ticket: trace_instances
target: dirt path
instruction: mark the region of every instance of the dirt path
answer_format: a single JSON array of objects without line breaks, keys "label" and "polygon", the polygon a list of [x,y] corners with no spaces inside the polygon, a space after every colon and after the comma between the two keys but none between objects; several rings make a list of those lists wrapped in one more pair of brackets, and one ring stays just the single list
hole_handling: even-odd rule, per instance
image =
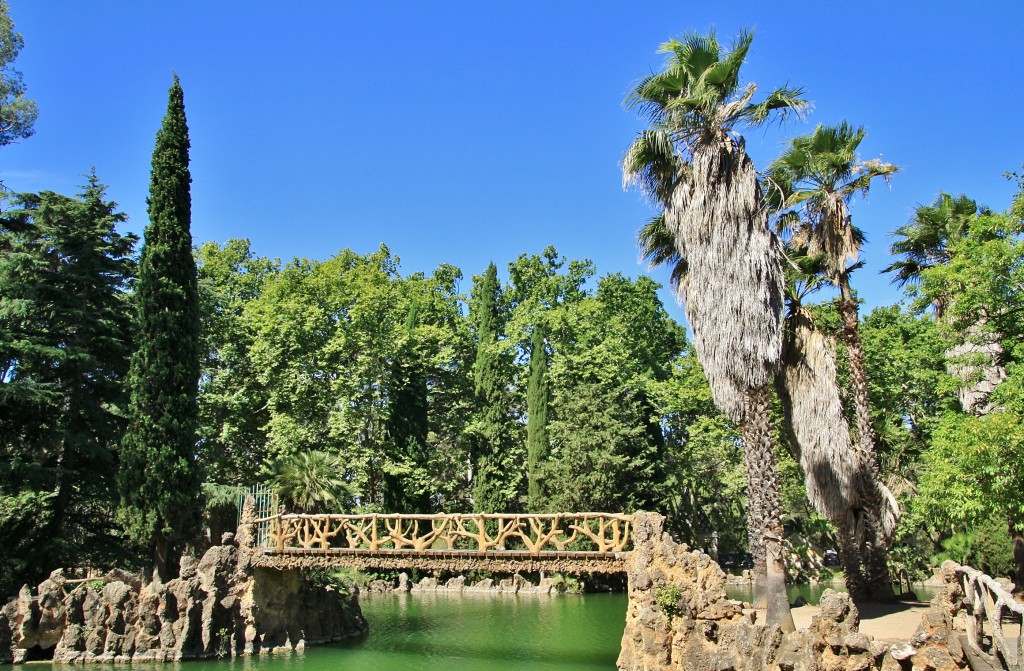
[{"label": "dirt path", "polygon": [[[891,603],[869,603],[860,608],[860,631],[880,640],[907,640],[912,637],[929,605],[928,602],[902,601]],[[813,616],[819,612],[819,607],[808,605],[792,609],[795,624],[798,629],[808,627]]]}]

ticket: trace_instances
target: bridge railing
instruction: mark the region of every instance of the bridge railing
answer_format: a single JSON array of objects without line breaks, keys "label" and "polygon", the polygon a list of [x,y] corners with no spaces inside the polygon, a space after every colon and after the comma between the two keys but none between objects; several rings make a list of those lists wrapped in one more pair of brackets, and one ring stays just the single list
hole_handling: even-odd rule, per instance
[{"label": "bridge railing", "polygon": [[1016,671],[1024,671],[1024,626],[1020,626],[1015,642],[1003,626],[1006,622],[1014,622],[1020,625],[1024,619],[1024,604],[1017,602],[1012,595],[989,576],[971,567],[958,565],[955,569],[958,583],[963,592],[965,604],[968,608],[967,627],[967,641],[972,650],[985,658],[997,668],[1004,668]]},{"label": "bridge railing", "polygon": [[306,550],[368,552],[457,552],[490,553],[517,551],[538,555],[544,552],[613,553],[625,551],[629,547],[632,515],[601,513],[555,513],[551,514],[381,514],[339,515],[283,514],[256,519],[257,528],[266,528],[266,534],[257,534],[266,540],[261,546],[270,551]]}]

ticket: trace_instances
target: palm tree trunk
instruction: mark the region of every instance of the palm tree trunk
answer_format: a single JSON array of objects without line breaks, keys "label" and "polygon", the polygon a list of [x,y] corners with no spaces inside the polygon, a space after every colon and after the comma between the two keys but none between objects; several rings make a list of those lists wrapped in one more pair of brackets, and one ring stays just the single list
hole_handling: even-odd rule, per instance
[{"label": "palm tree trunk", "polygon": [[961,382],[956,394],[964,411],[980,416],[986,414],[994,409],[989,399],[992,392],[1006,377],[1005,368],[1002,364],[1005,354],[1001,341],[1001,334],[985,329],[989,321],[987,314],[978,315],[978,321],[969,325],[961,337],[962,341],[946,351],[947,371]]},{"label": "palm tree trunk", "polygon": [[[887,563],[888,546],[890,539],[882,520],[888,502],[882,494],[878,467],[875,455],[876,437],[872,422],[868,388],[868,379],[862,342],[859,333],[858,305],[849,285],[848,277],[844,274],[840,278],[839,284],[841,295],[839,310],[843,324],[842,338],[847,347],[855,417],[854,426],[855,433],[854,448],[857,453],[861,499],[864,507],[865,521],[863,533],[864,546],[861,553],[866,591],[874,598],[891,598],[893,591]],[[856,593],[851,586],[850,591],[856,597]]]},{"label": "palm tree trunk", "polygon": [[752,553],[755,557],[755,601],[762,600],[767,610],[766,620],[769,625],[778,624],[785,631],[795,630],[786,591],[782,541],[783,537],[781,497],[771,430],[771,406],[770,385],[748,390],[746,414],[742,429],[746,462],[748,497],[748,529]]},{"label": "palm tree trunk", "polygon": [[867,594],[866,584],[861,562],[860,550],[857,538],[855,512],[851,510],[840,520],[836,521],[839,533],[840,547],[840,559],[846,575],[846,582],[847,590],[855,601],[861,601]]}]

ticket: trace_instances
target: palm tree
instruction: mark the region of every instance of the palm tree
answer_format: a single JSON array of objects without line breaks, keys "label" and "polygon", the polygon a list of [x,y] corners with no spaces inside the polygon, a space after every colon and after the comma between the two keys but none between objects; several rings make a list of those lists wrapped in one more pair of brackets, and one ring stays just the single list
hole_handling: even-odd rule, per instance
[{"label": "palm tree", "polygon": [[778,240],[768,228],[754,167],[737,130],[806,109],[798,89],[780,88],[754,104],[755,83],[740,87],[739,72],[752,42],[752,33],[742,31],[731,51],[725,52],[714,35],[689,34],[662,44],[659,51],[669,55],[665,68],[640,80],[625,103],[645,115],[652,126],[638,135],[623,160],[624,185],[640,187],[661,210],[683,269],[677,284],[693,333],[695,350],[706,374],[716,405],[732,420],[742,424],[748,483],[748,532],[757,557],[759,580],[768,605],[768,620],[790,629],[793,625],[785,592],[780,495],[771,436],[770,389],[780,364],[782,345],[783,278]]},{"label": "palm tree", "polygon": [[271,466],[271,486],[278,496],[304,512],[322,512],[345,513],[351,510],[355,494],[350,484],[344,477],[345,467],[338,456],[322,451],[309,451],[277,458]]},{"label": "palm tree", "polygon": [[[917,285],[920,281],[922,272],[934,266],[948,263],[953,259],[949,244],[967,236],[971,221],[988,210],[979,207],[975,201],[962,194],[956,197],[942,192],[931,205],[919,205],[915,210],[912,220],[892,233],[898,239],[889,247],[892,255],[903,256],[881,272],[895,274],[893,282],[900,286]],[[940,296],[934,301],[933,308],[937,319],[943,319],[949,296]]]},{"label": "palm tree", "polygon": [[[910,222],[896,230],[893,235],[898,238],[890,247],[891,254],[903,257],[882,271],[896,274],[893,281],[901,286],[919,284],[923,273],[932,267],[950,263],[953,259],[955,243],[970,234],[970,224],[980,216],[990,214],[990,210],[978,206],[975,201],[962,194],[958,198],[942,192],[932,205],[917,206]],[[1006,376],[1003,362],[1005,353],[1001,341],[1001,335],[988,327],[990,315],[982,311],[973,323],[966,325],[958,342],[946,352],[947,368],[950,374],[960,380],[957,395],[965,412],[984,414],[993,408],[987,401],[991,392]],[[937,320],[950,323],[949,314],[954,298],[946,293],[933,297],[932,306]]]},{"label": "palm tree", "polygon": [[769,168],[765,180],[772,203],[781,209],[780,224],[790,232],[789,246],[808,255],[821,258],[823,276],[840,290],[838,309],[843,325],[841,337],[847,348],[855,416],[854,424],[856,439],[853,444],[859,465],[855,477],[859,499],[855,516],[866,532],[860,535],[865,545],[861,552],[866,571],[866,585],[859,585],[856,576],[852,576],[850,590],[856,597],[891,596],[891,584],[887,564],[887,550],[899,511],[892,496],[880,481],[875,446],[877,440],[872,421],[868,390],[868,377],[859,330],[858,302],[850,284],[851,274],[861,265],[857,260],[865,236],[852,222],[849,206],[854,196],[867,194],[873,180],[880,177],[887,182],[899,168],[879,160],[858,161],[856,152],[866,134],[862,127],[854,127],[844,121],[837,126],[819,125],[812,134],[793,139],[783,154]]}]

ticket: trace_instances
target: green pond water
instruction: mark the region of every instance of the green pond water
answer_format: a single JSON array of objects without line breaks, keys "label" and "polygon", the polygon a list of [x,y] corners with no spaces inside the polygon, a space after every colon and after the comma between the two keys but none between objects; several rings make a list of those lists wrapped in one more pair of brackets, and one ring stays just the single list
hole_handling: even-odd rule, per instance
[{"label": "green pond water", "polygon": [[354,644],[307,651],[303,671],[319,671],[329,669],[372,669],[402,671],[441,670],[481,670],[494,671],[539,670],[609,670],[615,668],[625,617],[626,599],[625,594],[602,594],[547,596],[530,595],[512,596],[438,594],[422,595],[365,596],[361,600],[362,609],[370,625],[370,636]]},{"label": "green pond water", "polygon": [[[131,665],[132,671],[382,671],[613,671],[623,629],[627,602],[625,594],[599,594],[544,596],[534,595],[406,594],[398,595],[362,595],[360,603],[371,630],[367,637],[338,644],[311,647],[301,654],[214,661],[196,661],[172,665],[150,664]],[[791,586],[790,600],[799,595],[816,604],[826,586]],[[730,598],[749,600],[753,598],[744,587],[728,587]]]},{"label": "green pond water", "polygon": [[[335,671],[614,671],[619,649],[627,603],[625,594],[496,596],[486,595],[362,595],[359,602],[370,627],[369,635],[357,640],[308,648],[301,654],[241,658],[217,661],[191,661],[178,664],[132,664],[132,671]],[[96,667],[96,671],[124,671],[125,667]]]}]

